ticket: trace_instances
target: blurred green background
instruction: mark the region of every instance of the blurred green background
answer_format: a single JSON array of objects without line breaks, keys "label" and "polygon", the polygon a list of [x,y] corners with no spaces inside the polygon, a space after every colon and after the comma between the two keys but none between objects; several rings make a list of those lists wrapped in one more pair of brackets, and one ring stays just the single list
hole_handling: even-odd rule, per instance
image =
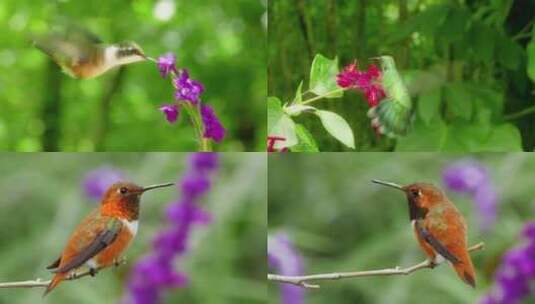
[{"label": "blurred green background", "polygon": [[[298,0],[294,1],[270,0],[269,4],[268,63],[268,96],[277,96],[284,102],[291,101],[301,80],[305,79],[305,87],[314,54],[320,53],[330,58],[338,57],[341,68],[357,59],[362,70],[371,62],[369,58],[387,54],[394,55],[397,66],[410,90],[416,106],[416,118],[409,135],[397,141],[376,135],[366,114],[368,107],[362,93],[346,92],[343,99],[327,99],[314,104],[320,108],[337,112],[348,121],[355,135],[356,151],[508,151],[533,150],[535,146],[535,98],[534,94],[535,68],[535,7],[532,0],[390,0],[374,1],[360,0],[350,1],[334,0],[318,1]],[[327,133],[316,116],[304,114],[295,120],[308,129],[317,141],[320,151],[337,151],[348,150]]]},{"label": "blurred green background", "polygon": [[[282,154],[271,154],[268,160],[268,204],[268,232],[287,231],[304,258],[305,274],[367,270],[411,266],[424,260],[425,256],[418,245],[410,225],[406,199],[400,192],[369,182],[374,178],[405,184],[420,181],[430,182],[445,189],[441,179],[442,169],[451,162],[467,157],[459,154],[407,153],[373,153]],[[460,280],[452,269],[446,263],[432,270],[422,270],[406,276],[359,278],[320,282],[321,289],[308,291],[305,303],[315,304],[332,303],[398,303],[474,303],[492,284],[493,273],[504,251],[518,243],[518,237],[524,222],[532,218],[535,211],[535,190],[530,182],[535,165],[535,156],[524,153],[498,154],[500,153],[470,155],[486,166],[500,196],[496,223],[494,229],[483,235],[479,229],[473,202],[467,196],[449,191],[445,191],[467,220],[469,245],[485,241],[486,249],[471,254],[476,270],[477,289],[473,289]],[[269,283],[269,303],[278,303],[279,284]]]},{"label": "blurred green background", "polygon": [[[0,282],[37,279],[48,280],[52,276],[44,268],[60,254],[73,228],[99,203],[87,199],[80,184],[87,172],[103,165],[112,166],[123,171],[127,178],[141,185],[178,180],[186,166],[186,153],[47,153],[17,154],[1,153],[0,158],[0,191],[2,195],[0,199]],[[184,271],[190,278],[189,286],[167,292],[166,303],[265,303],[266,291],[265,275],[266,271],[266,156],[262,153],[221,154],[221,169],[214,177],[213,187],[208,196],[202,199],[203,208],[213,214],[214,222],[205,226],[195,226],[190,237],[188,253],[176,264],[177,269]],[[100,271],[95,278],[88,277],[64,283],[42,300],[43,288],[23,289],[0,289],[0,303],[118,303],[124,292],[128,274],[136,260],[151,250],[151,239],[167,224],[164,213],[167,205],[180,196],[173,188],[165,191],[155,191],[143,197],[141,206],[140,227],[136,238],[126,253],[127,263],[117,268]]]},{"label": "blurred green background", "polygon": [[33,151],[192,151],[197,149],[193,130],[183,118],[177,125],[170,125],[158,109],[159,105],[173,101],[173,89],[169,81],[161,78],[155,65],[149,62],[130,65],[120,73],[116,70],[92,80],[76,80],[65,75],[40,51],[32,47],[27,40],[30,33],[47,32],[55,21],[62,18],[75,22],[96,34],[105,42],[132,40],[138,42],[149,56],[155,57],[168,52],[176,53],[178,67],[189,68],[191,77],[202,82],[206,88],[202,100],[213,107],[229,133],[223,143],[214,147],[218,150],[246,151],[265,150],[265,101],[266,88],[265,55],[265,17],[266,9],[264,0],[241,0],[229,1],[207,0],[199,1],[165,0],[62,1],[6,0],[0,2],[0,81],[0,150]]}]

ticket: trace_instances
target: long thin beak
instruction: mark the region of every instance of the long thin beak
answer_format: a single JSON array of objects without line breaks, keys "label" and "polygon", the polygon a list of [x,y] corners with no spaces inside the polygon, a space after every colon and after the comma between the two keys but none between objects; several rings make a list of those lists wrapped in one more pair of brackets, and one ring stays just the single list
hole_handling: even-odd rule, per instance
[{"label": "long thin beak", "polygon": [[173,183],[162,183],[164,184],[159,184],[148,186],[143,188],[142,192],[145,192],[149,190],[160,188],[172,186],[175,184]]},{"label": "long thin beak", "polygon": [[403,191],[404,190],[402,186],[391,182],[383,181],[375,179],[371,182],[378,184],[387,186],[395,188]]}]

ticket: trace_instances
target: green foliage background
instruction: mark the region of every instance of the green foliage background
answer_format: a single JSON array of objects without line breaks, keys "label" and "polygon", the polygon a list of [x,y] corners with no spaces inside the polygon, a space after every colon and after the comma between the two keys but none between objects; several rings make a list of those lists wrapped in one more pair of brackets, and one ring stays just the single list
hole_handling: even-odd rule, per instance
[{"label": "green foliage background", "polygon": [[[139,63],[127,66],[121,76],[116,69],[94,80],[75,80],[62,73],[43,53],[32,47],[28,40],[30,33],[45,33],[56,20],[64,18],[87,28],[107,42],[133,40],[139,43],[149,56],[156,57],[169,51],[177,54],[178,66],[188,68],[192,77],[204,83],[206,88],[203,100],[213,106],[229,133],[221,145],[214,145],[217,150],[248,151],[265,150],[265,100],[266,84],[265,59],[265,1],[257,0],[220,1],[216,0],[192,1],[176,1],[176,12],[170,21],[158,21],[153,12],[157,1],[147,0],[79,1],[7,0],[0,3],[0,78],[0,150],[33,151],[190,151],[197,149],[193,130],[183,118],[178,125],[169,125],[158,110],[159,105],[173,101],[173,89],[168,80],[162,79],[153,63]],[[110,101],[105,102],[110,90],[113,94]]]},{"label": "green foliage background", "polygon": [[[349,122],[355,134],[356,151],[508,151],[533,150],[535,143],[533,116],[535,109],[534,87],[535,75],[535,39],[533,2],[528,0],[489,0],[485,1],[463,0],[422,0],[346,1],[338,0],[316,1],[299,0],[293,1],[273,0],[269,2],[268,65],[268,96],[277,96],[284,102],[291,101],[301,80],[307,79],[313,57],[320,53],[331,59],[337,57],[342,67],[356,59],[363,70],[370,62],[369,58],[387,54],[394,56],[398,67],[413,95],[416,113],[413,128],[409,135],[397,141],[376,137],[366,114],[368,107],[361,93],[346,92],[343,99],[328,99],[314,104],[321,108],[339,113]],[[305,126],[316,139],[320,151],[349,151],[328,134],[315,115],[302,114],[295,121]]]},{"label": "green foliage background", "polygon": [[[96,154],[72,153],[44,153],[18,154],[2,153],[0,157],[0,191],[2,195],[0,199],[0,282],[37,279],[48,280],[52,275],[44,268],[57,257],[73,229],[99,203],[86,198],[81,184],[87,172],[101,166],[112,166],[123,171],[127,178],[141,185],[178,180],[185,168],[187,153],[100,153]],[[196,226],[192,232],[188,252],[176,265],[177,269],[185,272],[191,280],[189,286],[167,292],[164,303],[265,303],[266,291],[265,275],[266,271],[266,190],[267,166],[265,154],[257,153],[221,154],[221,169],[213,180],[213,189],[202,201],[203,208],[209,211],[214,217],[214,222],[206,226]],[[95,278],[88,277],[64,283],[42,300],[43,288],[23,289],[0,289],[0,303],[12,304],[21,303],[118,303],[124,293],[128,274],[136,261],[151,250],[151,239],[166,226],[165,208],[180,196],[173,188],[147,193],[142,199],[139,231],[134,241],[126,253],[127,263],[116,269],[106,269],[98,273]]]},{"label": "green foliage background", "polygon": [[[406,199],[403,194],[393,189],[370,183],[375,178],[405,184],[420,181],[430,182],[443,187],[441,176],[443,168],[452,162],[467,157],[457,154],[399,153],[395,155],[382,153],[370,153],[270,154],[268,162],[268,203],[269,233],[286,230],[304,258],[306,274],[377,269],[410,266],[425,260],[425,256],[418,245],[409,222]],[[519,234],[525,222],[533,219],[535,191],[529,181],[535,168],[535,156],[525,153],[490,153],[470,156],[487,167],[491,178],[499,194],[497,221],[494,229],[484,234],[479,229],[474,202],[466,196],[449,191],[445,192],[465,217],[468,224],[468,238],[471,245],[485,241],[485,250],[472,253],[478,287],[474,290],[460,280],[446,263],[432,270],[422,270],[407,276],[358,278],[327,282],[321,282],[321,289],[308,291],[305,303],[312,304],[335,303],[398,303],[475,303],[477,298],[486,292],[492,282],[493,274],[505,250],[519,243]],[[269,303],[278,303],[278,284],[272,282],[269,286]]]}]

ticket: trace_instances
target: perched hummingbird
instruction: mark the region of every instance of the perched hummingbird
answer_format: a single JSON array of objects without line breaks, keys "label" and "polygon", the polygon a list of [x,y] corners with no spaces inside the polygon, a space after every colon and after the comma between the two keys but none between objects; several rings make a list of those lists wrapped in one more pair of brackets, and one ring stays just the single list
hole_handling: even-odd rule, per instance
[{"label": "perched hummingbird", "polygon": [[35,46],[50,56],[62,69],[66,73],[75,78],[91,78],[96,77],[115,67],[149,59],[144,53],[142,49],[135,42],[124,42],[113,44],[105,44],[95,35],[85,30],[75,26],[71,26],[66,30],[52,33],[42,37],[33,38],[33,42]]},{"label": "perched hummingbird", "polygon": [[382,76],[381,84],[385,92],[386,96],[376,107],[372,107],[368,112],[368,116],[372,119],[372,125],[377,126],[380,133],[392,137],[397,137],[406,134],[411,123],[412,111],[412,102],[408,91],[401,77],[396,68],[394,60],[392,56],[381,56],[376,58],[380,61]]},{"label": "perched hummingbird", "polygon": [[409,216],[418,241],[421,247],[428,257],[432,267],[440,263],[445,259],[451,264],[460,278],[469,285],[475,288],[475,271],[469,254],[467,248],[467,226],[462,215],[455,206],[440,189],[431,184],[423,183],[416,183],[405,186],[401,186],[393,183],[377,180],[371,180],[375,183],[395,188],[404,192],[407,198],[409,207]]},{"label": "perched hummingbird", "polygon": [[143,187],[127,182],[119,182],[112,185],[106,192],[101,202],[100,208],[96,209],[88,215],[74,231],[60,257],[48,267],[55,275],[48,286],[44,294],[48,294],[72,272],[83,266],[87,266],[93,276],[97,269],[109,266],[119,261],[121,255],[129,245],[137,233],[140,197],[146,191],[158,188],[170,186],[174,183],[167,183]]}]

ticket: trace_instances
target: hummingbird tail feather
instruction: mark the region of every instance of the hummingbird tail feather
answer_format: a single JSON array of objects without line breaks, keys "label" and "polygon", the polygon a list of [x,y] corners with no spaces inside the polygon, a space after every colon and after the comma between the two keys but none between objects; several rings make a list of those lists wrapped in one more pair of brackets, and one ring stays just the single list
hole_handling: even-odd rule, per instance
[{"label": "hummingbird tail feather", "polygon": [[63,281],[67,275],[67,273],[57,273],[53,278],[50,283],[47,287],[43,295],[43,297],[44,297],[49,293]]},{"label": "hummingbird tail feather", "polygon": [[466,283],[472,287],[474,288],[476,287],[475,276],[475,272],[473,266],[473,265],[469,256],[466,252],[466,256],[462,258],[460,262],[452,265],[454,268],[459,277]]},{"label": "hummingbird tail feather", "polygon": [[380,102],[380,104],[370,109],[368,116],[373,119],[377,118],[376,121],[379,126],[379,132],[390,137],[397,137],[406,134],[407,131],[410,124],[411,116],[411,108],[401,103],[387,98]]}]

